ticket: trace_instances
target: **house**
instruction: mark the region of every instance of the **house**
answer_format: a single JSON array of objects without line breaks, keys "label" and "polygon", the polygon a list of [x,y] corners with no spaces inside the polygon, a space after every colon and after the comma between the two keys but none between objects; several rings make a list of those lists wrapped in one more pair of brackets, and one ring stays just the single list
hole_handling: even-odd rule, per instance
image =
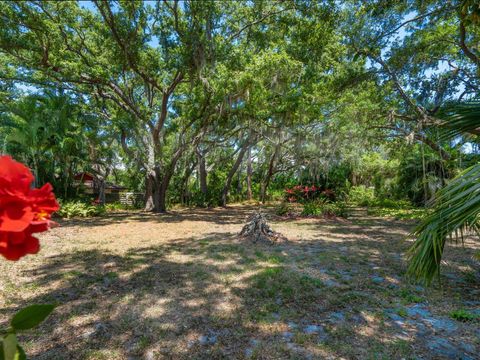
[{"label": "house", "polygon": [[74,178],[73,186],[76,187],[81,187],[82,192],[86,194],[94,194],[94,176],[91,174],[86,172],[82,172],[75,175]]},{"label": "house", "polygon": [[[86,172],[82,172],[74,175],[74,181],[73,185],[80,188],[80,191],[85,194],[94,195],[99,195],[100,190],[100,186],[99,182],[92,173]],[[119,185],[114,184],[110,182],[105,182],[105,194],[106,202],[114,202],[120,200],[120,193],[128,190],[127,188]]]}]

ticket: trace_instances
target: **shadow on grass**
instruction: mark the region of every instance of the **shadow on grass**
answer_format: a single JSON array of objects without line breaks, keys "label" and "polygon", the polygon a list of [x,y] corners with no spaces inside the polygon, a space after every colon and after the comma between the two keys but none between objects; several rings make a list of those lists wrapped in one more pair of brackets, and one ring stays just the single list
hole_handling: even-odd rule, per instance
[{"label": "shadow on grass", "polygon": [[[400,278],[405,265],[400,257],[391,255],[406,247],[398,239],[402,230],[391,231],[385,224],[345,229],[343,223],[320,222],[311,224],[315,231],[330,232],[330,240],[320,235],[319,240],[292,242],[276,246],[256,245],[241,241],[232,233],[210,233],[200,240],[189,238],[176,239],[162,245],[131,250],[123,255],[97,250],[80,251],[46,258],[43,265],[30,270],[31,281],[25,287],[31,289],[28,298],[21,293],[10,296],[10,303],[19,307],[34,303],[59,303],[54,313],[38,331],[22,336],[29,353],[36,359],[238,359],[249,357],[261,359],[330,358],[391,358],[428,355],[428,333],[409,332],[407,336],[385,317],[384,309],[396,308],[401,301],[424,301]],[[195,212],[194,218],[215,223],[238,223],[250,212],[251,208],[229,209],[222,218],[207,211]],[[178,222],[189,214],[163,216],[161,222]],[[8,307],[1,311],[10,316],[16,308]],[[370,238],[368,232],[375,232],[383,241]],[[371,279],[375,275],[383,279],[380,284]],[[367,236],[362,239],[354,236],[366,232]]]},{"label": "shadow on grass", "polygon": [[216,208],[202,208],[175,210],[170,211],[166,213],[154,213],[139,211],[121,211],[108,213],[102,216],[90,218],[56,219],[64,227],[76,226],[83,227],[97,227],[119,223],[124,223],[125,221],[138,222],[180,223],[185,221],[194,222],[207,222],[219,225],[224,225],[241,223],[244,220],[253,212],[261,208],[265,210],[265,207],[253,206],[234,206],[236,207]]}]

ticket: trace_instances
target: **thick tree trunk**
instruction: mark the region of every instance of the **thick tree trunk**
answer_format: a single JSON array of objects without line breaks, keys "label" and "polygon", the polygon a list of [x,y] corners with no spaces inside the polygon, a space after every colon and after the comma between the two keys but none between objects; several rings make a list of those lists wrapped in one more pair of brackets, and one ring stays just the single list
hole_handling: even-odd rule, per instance
[{"label": "thick tree trunk", "polygon": [[156,192],[156,203],[155,212],[161,213],[165,213],[167,211],[166,200],[166,195],[168,187],[169,179],[164,179],[160,185],[159,189],[160,190]]},{"label": "thick tree trunk", "polygon": [[150,172],[147,175],[146,179],[145,190],[145,205],[144,210],[147,211],[154,211],[155,207],[154,200],[154,190],[156,181],[156,177],[154,173]]},{"label": "thick tree trunk", "polygon": [[173,172],[170,167],[164,169],[164,173],[162,174],[160,169],[161,168],[157,167],[155,172],[157,181],[156,180],[155,188],[153,194],[154,208],[151,210],[154,212],[161,213],[165,213],[167,209],[166,202],[166,196],[169,183]]},{"label": "thick tree trunk", "polygon": [[155,194],[159,187],[160,179],[159,167],[156,163],[155,159],[156,159],[155,153],[159,151],[159,144],[155,142],[155,137],[152,134],[143,136],[143,143],[147,145],[145,145],[145,150],[147,155],[146,168],[146,180],[145,203],[145,211],[156,211],[156,199]]},{"label": "thick tree trunk", "polygon": [[169,185],[177,164],[182,155],[187,148],[186,144],[180,144],[171,159],[167,166],[163,168],[163,171],[161,171],[159,166],[157,166],[155,171],[158,185],[154,192],[154,212],[164,213],[167,211],[166,200],[167,196],[166,196]]},{"label": "thick tree trunk", "polygon": [[247,186],[247,190],[246,194],[247,200],[252,200],[252,164],[251,151],[251,147],[249,147],[247,155],[247,176],[246,180]]},{"label": "thick tree trunk", "polygon": [[226,206],[228,198],[228,195],[232,180],[241,163],[246,152],[248,147],[248,145],[246,145],[241,148],[236,160],[233,166],[228,173],[226,182],[222,192],[222,196],[221,201],[222,206]]}]

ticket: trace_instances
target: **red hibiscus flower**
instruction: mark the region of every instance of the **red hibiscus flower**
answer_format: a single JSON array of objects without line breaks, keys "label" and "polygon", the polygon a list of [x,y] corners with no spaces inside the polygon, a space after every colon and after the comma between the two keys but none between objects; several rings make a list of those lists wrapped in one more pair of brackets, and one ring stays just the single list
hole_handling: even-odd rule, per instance
[{"label": "red hibiscus flower", "polygon": [[15,161],[8,156],[0,156],[0,253],[9,260],[17,260],[27,254],[36,254],[39,250],[39,241],[32,234],[48,230],[51,223],[51,214],[60,208],[52,191],[52,185],[46,184],[39,189],[31,189],[31,184],[34,178],[29,169],[22,164]]}]

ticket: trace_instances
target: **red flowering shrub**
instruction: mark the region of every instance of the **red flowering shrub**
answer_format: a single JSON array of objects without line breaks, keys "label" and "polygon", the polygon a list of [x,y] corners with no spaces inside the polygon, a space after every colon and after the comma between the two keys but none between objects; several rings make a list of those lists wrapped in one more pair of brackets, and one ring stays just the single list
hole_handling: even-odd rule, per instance
[{"label": "red flowering shrub", "polygon": [[17,260],[27,254],[36,254],[39,249],[39,241],[32,234],[47,231],[51,223],[51,214],[60,208],[52,191],[51,184],[46,184],[38,189],[32,189],[31,184],[34,178],[29,169],[22,164],[15,161],[7,156],[0,156],[0,252],[7,260]]},{"label": "red flowering shrub", "polygon": [[332,201],[335,201],[336,197],[334,191],[330,189],[323,189],[314,185],[308,186],[297,185],[293,187],[285,189],[285,197],[288,202],[300,202],[309,201],[317,199],[322,198]]}]

